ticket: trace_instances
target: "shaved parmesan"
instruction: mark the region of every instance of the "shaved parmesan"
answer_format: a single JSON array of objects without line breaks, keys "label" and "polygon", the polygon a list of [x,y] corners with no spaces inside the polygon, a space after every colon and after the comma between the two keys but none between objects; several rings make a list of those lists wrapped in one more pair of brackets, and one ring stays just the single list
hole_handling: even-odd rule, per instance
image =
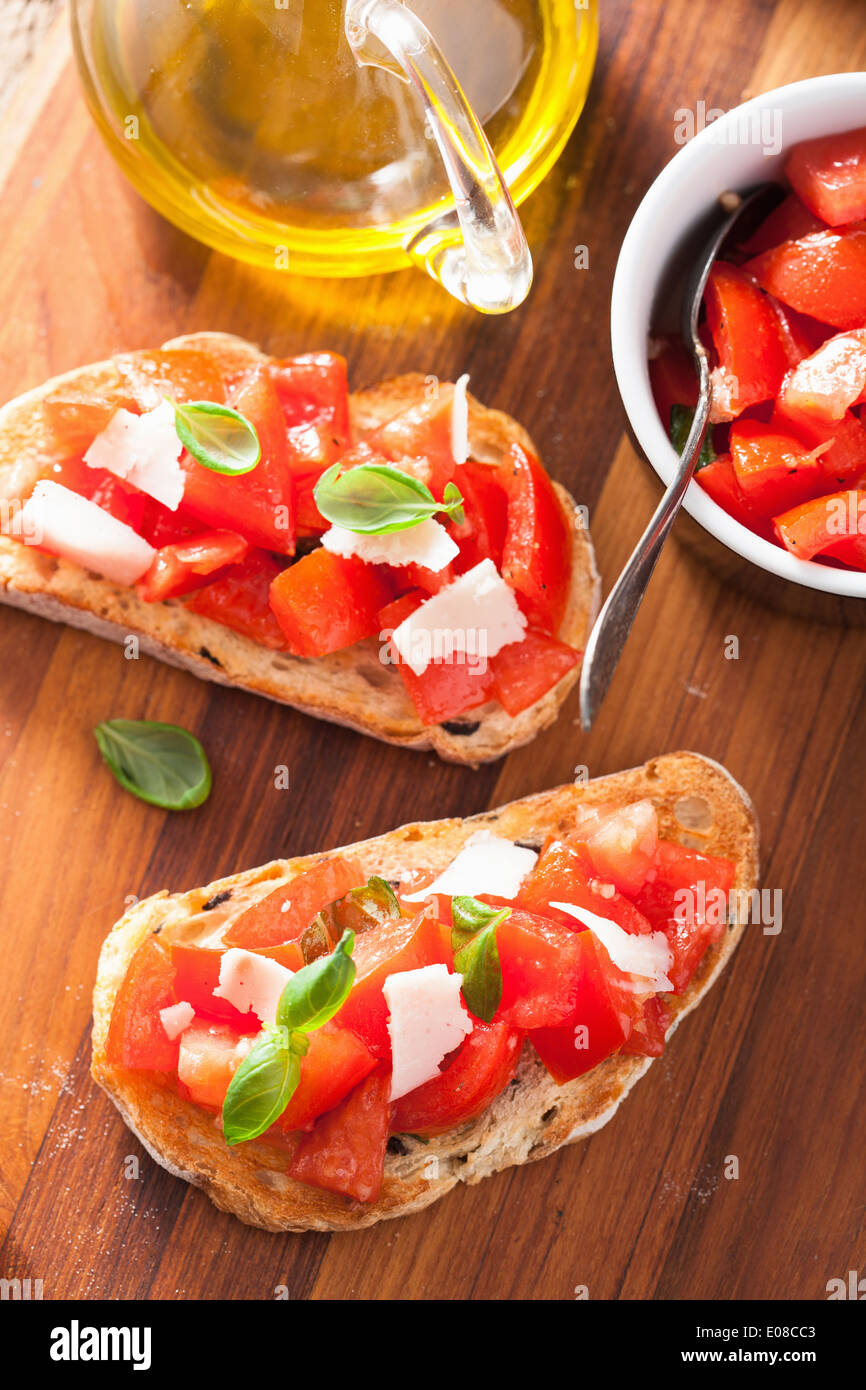
[{"label": "shaved parmesan", "polygon": [[345,557],[354,556],[365,562],[399,566],[415,563],[436,572],[441,571],[459,554],[459,547],[442,524],[430,517],[405,530],[377,535],[362,535],[339,526],[332,526],[322,537],[323,548]]},{"label": "shaved parmesan", "polygon": [[454,896],[475,896],[486,893],[513,900],[517,894],[523,881],[531,871],[538,857],[536,852],[485,830],[473,835],[456,857],[434,882],[419,892],[404,896],[405,901],[420,901],[436,892]]},{"label": "shaved parmesan", "polygon": [[467,386],[470,374],[466,373],[459,377],[454,387],[451,411],[451,447],[453,456],[458,465],[466,462],[469,456]]},{"label": "shaved parmesan", "polygon": [[188,1001],[181,1001],[160,1010],[160,1018],[164,1029],[169,1039],[173,1041],[189,1027],[195,1016],[194,1009]]},{"label": "shaved parmesan", "polygon": [[183,496],[185,476],[180,465],[182,445],[176,431],[174,407],[167,401],[163,401],[154,409],[138,416],[122,408],[117,410],[104,430],[96,437],[84,456],[85,463],[92,468],[101,468],[128,482],[172,510],[176,510]]},{"label": "shaved parmesan", "polygon": [[396,1100],[438,1075],[440,1062],[463,1041],[474,1026],[460,996],[463,976],[451,973],[443,963],[390,975],[385,982],[383,990],[389,1013],[388,1027],[392,1048],[392,1071],[390,1100]]},{"label": "shaved parmesan", "polygon": [[156,554],[156,550],[131,528],[94,503],[58,483],[50,481],[40,481],[16,518],[11,532],[28,544],[35,545],[122,585],[133,585],[150,566]]},{"label": "shaved parmesan", "polygon": [[217,997],[225,999],[242,1013],[253,1012],[263,1024],[274,1024],[281,994],[293,972],[276,961],[240,948],[231,948],[221,957],[219,983],[212,993]]},{"label": "shaved parmesan", "polygon": [[432,660],[472,659],[475,664],[485,663],[507,645],[523,640],[528,621],[518,605],[514,592],[499,574],[489,557],[457,578],[423,603],[394,630],[391,641],[395,649],[417,676],[421,676]]},{"label": "shaved parmesan", "polygon": [[587,909],[562,902],[551,902],[551,906],[567,913],[591,930],[604,947],[616,967],[647,982],[647,986],[657,991],[670,991],[673,987],[668,975],[673,962],[672,952],[666,937],[662,932],[639,934],[628,933],[618,924]]}]

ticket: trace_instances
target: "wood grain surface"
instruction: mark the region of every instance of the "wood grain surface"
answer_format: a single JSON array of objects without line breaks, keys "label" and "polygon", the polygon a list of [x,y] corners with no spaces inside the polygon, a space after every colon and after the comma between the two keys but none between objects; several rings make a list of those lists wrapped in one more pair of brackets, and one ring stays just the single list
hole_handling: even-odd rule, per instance
[{"label": "wood grain surface", "polygon": [[[674,541],[663,557],[593,735],[581,735],[574,699],[554,728],[504,762],[475,772],[386,747],[255,698],[206,685],[150,660],[126,661],[120,648],[9,610],[0,611],[0,908],[4,985],[0,1025],[0,1276],[42,1279],[45,1298],[268,1299],[283,1285],[292,1299],[569,1299],[583,1285],[591,1298],[825,1298],[827,1280],[865,1267],[862,1128],[864,953],[862,780],[866,742],[866,633],[819,626],[766,609],[721,584]],[[245,1228],[151,1162],[89,1079],[89,994],[100,942],[130,896],[192,886],[279,855],[303,853],[379,833],[407,819],[469,813],[570,778],[579,764],[596,776],[684,746],[722,760],[754,796],[762,823],[764,885],[783,892],[784,926],[776,937],[748,929],[731,969],[607,1128],[585,1144],[451,1195],[423,1214],[352,1235],[275,1236]],[[208,252],[169,228],[125,188],[82,107],[64,33],[53,33],[13,98],[0,134],[0,397],[5,399],[63,369],[200,328],[236,331],[281,354],[327,346],[346,353],[355,387],[410,368],[452,378],[467,369],[478,397],[515,414],[535,434],[550,469],[588,506],[600,565],[608,588],[655,503],[659,487],[627,443],[608,351],[606,322],[616,251],[642,193],[673,152],[677,107],[726,106],[783,81],[865,64],[862,0],[603,1],[601,48],[589,105],[563,158],[525,210],[538,276],[528,304],[499,321],[460,308],[415,271],[364,281],[314,282],[261,273]],[[204,809],[170,816],[126,796],[102,767],[90,729],[101,718],[123,715],[179,722],[198,732],[212,756],[216,788]],[[290,768],[290,790],[274,789],[276,764]],[[574,247],[589,247],[589,270],[574,269]],[[739,638],[739,659],[724,658],[728,636]],[[739,1178],[725,1178],[729,1157],[738,1159]]]}]

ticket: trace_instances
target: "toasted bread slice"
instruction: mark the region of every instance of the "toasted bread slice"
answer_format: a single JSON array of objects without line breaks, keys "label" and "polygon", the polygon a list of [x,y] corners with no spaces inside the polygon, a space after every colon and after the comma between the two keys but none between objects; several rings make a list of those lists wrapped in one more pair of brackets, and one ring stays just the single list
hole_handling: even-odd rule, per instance
[{"label": "toasted bread slice", "polygon": [[[267,649],[219,623],[193,613],[178,601],[146,603],[134,592],[0,534],[0,601],[120,642],[135,634],[143,651],[209,680],[262,694],[310,714],[408,748],[432,749],[447,760],[471,764],[492,760],[525,743],[553,721],[579,674],[578,665],[532,706],[512,719],[496,702],[489,703],[459,719],[432,728],[421,723],[396,670],[380,663],[378,642],[372,639],[322,658],[306,659]],[[98,394],[117,384],[117,371],[110,359],[57,377],[0,408],[0,497],[8,504],[25,499],[46,469],[44,399],[58,390]],[[559,638],[582,651],[598,609],[600,586],[591,541],[571,496],[559,484],[556,488],[573,528],[572,584]],[[410,373],[350,396],[351,419],[356,431],[373,429],[424,399],[425,377]],[[537,454],[529,436],[516,421],[469,398],[469,437],[472,456],[482,462],[500,459],[515,440]],[[220,333],[198,333],[170,340],[164,348],[196,348],[216,352],[227,369],[242,368],[263,357],[256,347],[239,338]]]},{"label": "toasted bread slice", "polygon": [[[473,1183],[501,1169],[542,1157],[601,1128],[652,1061],[644,1057],[616,1054],[574,1081],[558,1087],[527,1043],[515,1079],[479,1118],[426,1144],[408,1137],[400,1139],[401,1153],[388,1153],[382,1196],[372,1205],[361,1205],[287,1178],[285,1152],[260,1140],[230,1149],[223,1142],[218,1119],[141,1074],[112,1067],[106,1059],[106,1042],[113,1003],[134,952],[150,932],[199,944],[254,902],[326,856],[314,855],[270,864],[183,894],[159,894],[131,907],[110,933],[102,948],[94,994],[92,1073],[153,1157],[173,1173],[204,1189],[216,1205],[245,1221],[272,1230],[349,1230],[422,1209],[461,1181]],[[734,890],[752,891],[758,878],[758,835],[755,815],[748,797],[721,765],[690,752],[666,755],[633,770],[534,795],[473,817],[412,824],[349,848],[366,872],[397,880],[413,869],[442,869],[480,827],[533,846],[571,826],[577,807],[608,802],[624,805],[649,796],[658,812],[661,835],[735,861]],[[722,938],[711,946],[684,994],[670,997],[673,1030],[718,978],[742,934],[743,922],[732,920]]]}]

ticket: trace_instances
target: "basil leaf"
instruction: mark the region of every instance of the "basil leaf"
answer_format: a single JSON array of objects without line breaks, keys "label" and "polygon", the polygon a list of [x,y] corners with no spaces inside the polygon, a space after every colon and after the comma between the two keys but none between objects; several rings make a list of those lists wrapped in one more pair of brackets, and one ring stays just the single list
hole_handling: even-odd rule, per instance
[{"label": "basil leaf", "polygon": [[465,514],[463,506],[463,498],[454,482],[449,481],[446,485],[443,494],[443,502],[448,512],[458,524],[462,525],[465,521]]},{"label": "basil leaf", "polygon": [[246,417],[229,407],[206,401],[180,403],[170,400],[175,412],[175,426],[178,437],[191,456],[200,464],[216,472],[233,476],[245,474],[255,468],[261,458],[261,447],[256,429]]},{"label": "basil leaf", "polygon": [[453,951],[460,951],[475,934],[487,926],[496,926],[511,914],[511,908],[498,909],[469,896],[457,896],[452,901],[452,929],[451,942]]},{"label": "basil leaf", "polygon": [[101,754],[119,783],[132,794],[149,803],[170,810],[188,810],[200,805],[207,799],[211,789],[211,772],[207,757],[199,741],[183,728],[166,723],[118,719],[101,722],[93,730]]},{"label": "basil leaf", "polygon": [[[670,425],[669,432],[671,441],[678,454],[682,455],[690,432],[695,412],[693,408],[683,405],[674,404],[671,408]],[[694,467],[696,472],[714,461],[717,457],[712,442],[712,431],[709,427]]]},{"label": "basil leaf", "polygon": [[292,1045],[286,1028],[266,1028],[259,1036],[251,1051],[241,1063],[231,1080],[223,1105],[222,1115],[224,1136],[227,1144],[232,1145],[254,1139],[270,1127],[283,1112],[297,1087],[300,1075],[300,1060]]},{"label": "basil leaf", "polygon": [[355,965],[351,958],[355,933],[346,930],[331,955],[324,956],[303,967],[286,984],[277,1007],[277,1023],[289,1030],[307,1033],[323,1026],[338,1010],[346,999],[355,977]]},{"label": "basil leaf", "polygon": [[439,504],[424,483],[389,464],[360,464],[340,474],[340,464],[336,463],[322,474],[314,488],[314,499],[321,514],[333,524],[359,534],[384,534],[408,529],[441,512],[463,519],[462,496],[453,483],[447,486],[445,500]]},{"label": "basil leaf", "polygon": [[467,1006],[473,1015],[485,1022],[491,1022],[501,1002],[503,983],[496,937],[497,921],[478,931],[454,957],[454,968],[463,975],[462,993]]}]

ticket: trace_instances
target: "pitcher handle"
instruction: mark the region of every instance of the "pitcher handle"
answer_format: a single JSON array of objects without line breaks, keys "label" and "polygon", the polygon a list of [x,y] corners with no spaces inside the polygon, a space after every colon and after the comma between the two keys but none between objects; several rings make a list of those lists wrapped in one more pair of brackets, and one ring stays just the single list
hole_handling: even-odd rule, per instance
[{"label": "pitcher handle", "polygon": [[[532,261],[523,228],[487,137],[448,63],[428,29],[400,0],[346,0],[345,34],[358,62],[395,71],[387,59],[389,55],[418,94],[437,143],[456,204],[456,214],[446,213],[418,231],[406,246],[407,253],[458,300],[486,314],[508,312],[524,300],[532,283]],[[458,223],[463,242],[453,240]]]}]

